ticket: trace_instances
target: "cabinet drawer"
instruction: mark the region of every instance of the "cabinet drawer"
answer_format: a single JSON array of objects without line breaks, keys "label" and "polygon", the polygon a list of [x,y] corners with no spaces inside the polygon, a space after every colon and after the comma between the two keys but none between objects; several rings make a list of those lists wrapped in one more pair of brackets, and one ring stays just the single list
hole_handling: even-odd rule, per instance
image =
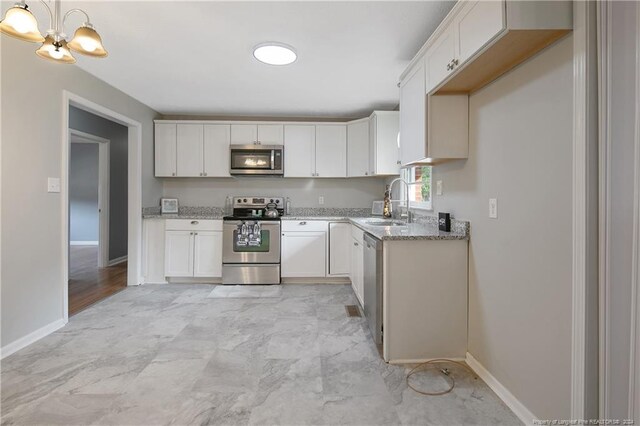
[{"label": "cabinet drawer", "polygon": [[282,220],[282,231],[285,232],[305,231],[324,232],[328,231],[328,221],[308,220]]},{"label": "cabinet drawer", "polygon": [[190,230],[211,231],[222,231],[223,227],[222,224],[222,220],[211,220],[189,219],[168,219],[166,221],[165,230],[185,230],[192,231]]}]

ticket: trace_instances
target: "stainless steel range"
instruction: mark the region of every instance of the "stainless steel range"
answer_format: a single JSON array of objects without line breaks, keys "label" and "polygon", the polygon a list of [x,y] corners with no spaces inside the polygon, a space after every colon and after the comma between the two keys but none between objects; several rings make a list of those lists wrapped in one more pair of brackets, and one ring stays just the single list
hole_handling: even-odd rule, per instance
[{"label": "stainless steel range", "polygon": [[247,285],[256,284],[280,284],[280,236],[281,224],[280,217],[284,212],[284,199],[280,197],[233,197],[233,215],[223,217],[223,258],[222,283],[232,285],[243,284]]}]

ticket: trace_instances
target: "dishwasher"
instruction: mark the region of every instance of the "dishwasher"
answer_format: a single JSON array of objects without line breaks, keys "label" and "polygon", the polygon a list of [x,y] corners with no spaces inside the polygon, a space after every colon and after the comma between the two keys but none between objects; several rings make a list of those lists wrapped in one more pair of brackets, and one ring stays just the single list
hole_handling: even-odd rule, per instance
[{"label": "dishwasher", "polygon": [[364,313],[369,327],[376,344],[382,344],[382,282],[383,278],[382,251],[382,241],[376,238],[369,233],[365,233],[363,238],[364,246],[364,292],[363,296],[364,302]]}]

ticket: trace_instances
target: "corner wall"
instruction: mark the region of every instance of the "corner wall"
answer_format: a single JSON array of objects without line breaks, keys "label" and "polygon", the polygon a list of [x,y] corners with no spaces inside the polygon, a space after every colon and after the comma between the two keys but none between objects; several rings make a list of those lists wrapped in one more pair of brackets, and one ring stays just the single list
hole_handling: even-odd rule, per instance
[{"label": "corner wall", "polygon": [[61,193],[47,193],[47,177],[61,177],[62,143],[63,90],[67,90],[142,123],[142,178],[143,206],[155,205],[162,192],[162,184],[153,177],[153,119],[158,115],[155,111],[86,72],[75,65],[60,65],[39,58],[34,54],[35,45],[3,36],[0,38],[2,59],[1,66],[1,136],[2,140],[1,191],[2,224],[1,247],[2,256],[1,281],[1,345],[3,349],[30,334],[63,320],[63,287],[62,272]]},{"label": "corner wall", "polygon": [[[470,97],[470,152],[468,160],[434,166],[434,181],[443,180],[444,196],[433,196],[434,211],[450,211],[456,218],[470,220],[471,236],[469,250],[469,332],[468,351],[535,416],[542,419],[570,418],[572,241],[572,113],[573,67],[572,36],[568,36]],[[498,219],[488,218],[489,198],[498,198]]]}]

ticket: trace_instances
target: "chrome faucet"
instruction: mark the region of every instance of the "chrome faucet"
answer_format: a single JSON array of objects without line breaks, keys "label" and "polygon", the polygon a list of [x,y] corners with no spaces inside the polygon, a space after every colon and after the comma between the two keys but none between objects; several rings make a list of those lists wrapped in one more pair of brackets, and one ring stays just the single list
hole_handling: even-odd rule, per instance
[{"label": "chrome faucet", "polygon": [[[405,184],[406,194],[406,210],[407,212],[405,216],[401,214],[400,218],[406,218],[406,223],[412,223],[413,219],[412,214],[410,210],[409,187],[409,183],[402,178],[395,178],[389,185],[389,193],[392,194],[393,186],[395,183],[399,181]],[[391,200],[394,201],[403,201],[401,200]],[[392,207],[393,210],[393,204]]]}]

